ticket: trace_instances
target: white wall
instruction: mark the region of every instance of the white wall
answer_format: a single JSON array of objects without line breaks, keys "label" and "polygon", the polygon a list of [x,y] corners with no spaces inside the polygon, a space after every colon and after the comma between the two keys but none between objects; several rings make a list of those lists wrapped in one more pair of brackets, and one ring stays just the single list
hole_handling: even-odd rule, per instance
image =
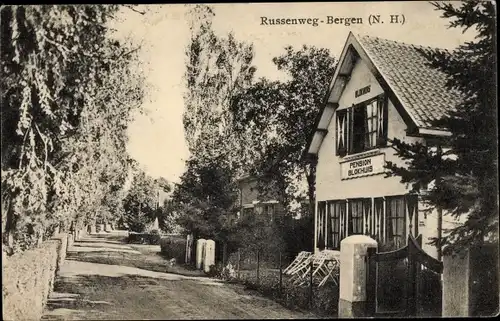
[{"label": "white wall", "polygon": [[[346,180],[341,180],[340,162],[342,158],[335,155],[335,140],[336,126],[335,118],[335,113],[329,126],[328,131],[319,150],[318,157],[316,188],[317,201],[362,197],[368,195],[373,197],[406,194],[407,188],[401,184],[399,177],[384,178],[385,174],[380,174],[376,175]],[[339,101],[339,110],[347,108],[351,106],[379,95],[384,92],[364,62],[358,61],[352,72],[351,78],[346,87]],[[398,137],[403,139],[408,142],[415,142],[419,138],[411,137],[406,137],[406,126],[403,120],[393,105],[389,100],[388,113],[388,138]],[[385,148],[381,149],[385,154],[385,160],[401,163],[399,159],[393,155],[395,151],[391,148]],[[356,89],[371,85],[371,92],[354,99],[354,93]]]},{"label": "white wall", "polygon": [[[377,197],[406,194],[410,187],[400,183],[400,177],[392,177],[386,178],[384,173],[368,176],[345,180],[341,180],[341,174],[340,161],[343,159],[335,155],[336,114],[334,114],[331,121],[324,139],[318,153],[318,159],[316,181],[316,201],[323,201],[362,197]],[[363,61],[358,60],[354,68],[350,79],[339,101],[339,110],[348,108],[355,104],[368,100],[383,93],[383,89]],[[419,141],[423,143],[422,138],[405,136],[407,127],[391,101],[389,101],[388,110],[388,139],[396,137],[410,143]],[[437,219],[430,215],[425,219],[423,213],[418,213],[419,221],[423,223],[419,230],[423,235],[424,243],[429,236],[437,236]],[[385,156],[385,160],[394,162],[401,165],[403,161],[394,155],[395,151],[389,147],[379,149]],[[371,85],[370,92],[355,99],[355,90]],[[433,256],[437,255],[436,249],[426,246]]]}]

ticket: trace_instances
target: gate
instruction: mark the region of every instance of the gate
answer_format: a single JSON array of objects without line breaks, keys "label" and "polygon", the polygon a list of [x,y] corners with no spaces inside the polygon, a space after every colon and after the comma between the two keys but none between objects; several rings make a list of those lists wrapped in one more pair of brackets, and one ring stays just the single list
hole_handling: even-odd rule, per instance
[{"label": "gate", "polygon": [[423,251],[421,247],[421,234],[416,240],[412,235],[408,235],[407,245],[395,251],[378,253],[375,248],[369,248],[367,255],[366,304],[366,316],[385,317],[414,317],[441,316],[442,304],[442,284],[441,277],[443,269],[443,264]]}]

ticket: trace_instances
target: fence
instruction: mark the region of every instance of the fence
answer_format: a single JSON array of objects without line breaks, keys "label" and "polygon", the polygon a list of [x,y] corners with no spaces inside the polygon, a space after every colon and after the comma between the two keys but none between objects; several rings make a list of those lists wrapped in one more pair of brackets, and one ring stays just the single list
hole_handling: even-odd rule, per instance
[{"label": "fence", "polygon": [[264,253],[260,251],[240,250],[230,255],[228,262],[233,267],[233,271],[224,270],[220,276],[231,281],[244,284],[247,288],[256,290],[265,295],[289,307],[315,311],[327,315],[334,315],[337,313],[338,299],[338,283],[334,282],[333,278],[321,283],[326,278],[322,277],[318,278],[316,273],[317,267],[312,259],[302,270],[301,276],[286,274],[285,270],[293,260],[289,258],[281,252],[269,253]]}]

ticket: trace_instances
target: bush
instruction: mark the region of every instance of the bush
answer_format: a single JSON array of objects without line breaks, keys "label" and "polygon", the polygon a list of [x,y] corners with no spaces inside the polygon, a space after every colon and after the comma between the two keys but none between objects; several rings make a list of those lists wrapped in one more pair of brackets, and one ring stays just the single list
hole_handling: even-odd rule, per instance
[{"label": "bush", "polygon": [[127,243],[132,244],[144,244],[155,245],[159,245],[160,243],[161,236],[158,230],[154,230],[149,233],[129,233],[129,235],[127,239]]},{"label": "bush", "polygon": [[160,239],[161,252],[167,259],[175,258],[177,262],[184,262],[185,258],[186,243],[186,239],[177,237],[166,237]]},{"label": "bush", "polygon": [[44,307],[47,301],[48,296],[52,290],[53,283],[58,264],[62,263],[63,253],[66,249],[65,240],[65,235],[61,234],[58,238],[43,243],[40,247],[28,250],[14,255],[5,259],[2,263],[3,267],[2,285],[3,299],[3,319],[8,320],[39,320],[42,316]]},{"label": "bush", "polygon": [[264,296],[270,298],[288,308],[293,309],[298,309],[311,311],[321,316],[336,317],[338,312],[339,288],[333,283],[327,283],[321,287],[313,286],[313,296],[312,307],[310,303],[310,290],[309,286],[299,286],[293,285],[284,275],[282,283],[281,292],[279,285],[279,272],[271,271],[267,273],[263,271],[259,278],[258,284],[253,272],[251,277],[245,279],[243,283],[247,289],[255,290]]},{"label": "bush", "polygon": [[158,245],[160,244],[161,236],[159,231],[155,229],[156,230],[152,230],[150,233],[146,234],[146,239],[148,244],[154,245]]}]

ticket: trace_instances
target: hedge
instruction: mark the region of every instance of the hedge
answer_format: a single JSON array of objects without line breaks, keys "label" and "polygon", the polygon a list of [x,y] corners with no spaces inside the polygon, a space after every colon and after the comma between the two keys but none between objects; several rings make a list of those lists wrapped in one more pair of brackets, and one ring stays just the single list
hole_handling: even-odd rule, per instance
[{"label": "hedge", "polygon": [[63,262],[67,248],[67,234],[61,233],[52,239],[44,242],[40,247],[25,251],[6,258],[3,262],[3,280],[2,284],[3,320],[40,320],[49,295],[52,290],[56,272]]},{"label": "hedge", "polygon": [[185,259],[186,243],[186,239],[177,237],[165,237],[160,240],[161,253],[168,259],[175,258],[178,263],[184,263]]},{"label": "hedge", "polygon": [[145,244],[156,245],[160,244],[160,242],[161,236],[157,230],[154,230],[149,233],[141,233],[129,232],[128,238],[127,239],[127,243],[132,244]]}]

